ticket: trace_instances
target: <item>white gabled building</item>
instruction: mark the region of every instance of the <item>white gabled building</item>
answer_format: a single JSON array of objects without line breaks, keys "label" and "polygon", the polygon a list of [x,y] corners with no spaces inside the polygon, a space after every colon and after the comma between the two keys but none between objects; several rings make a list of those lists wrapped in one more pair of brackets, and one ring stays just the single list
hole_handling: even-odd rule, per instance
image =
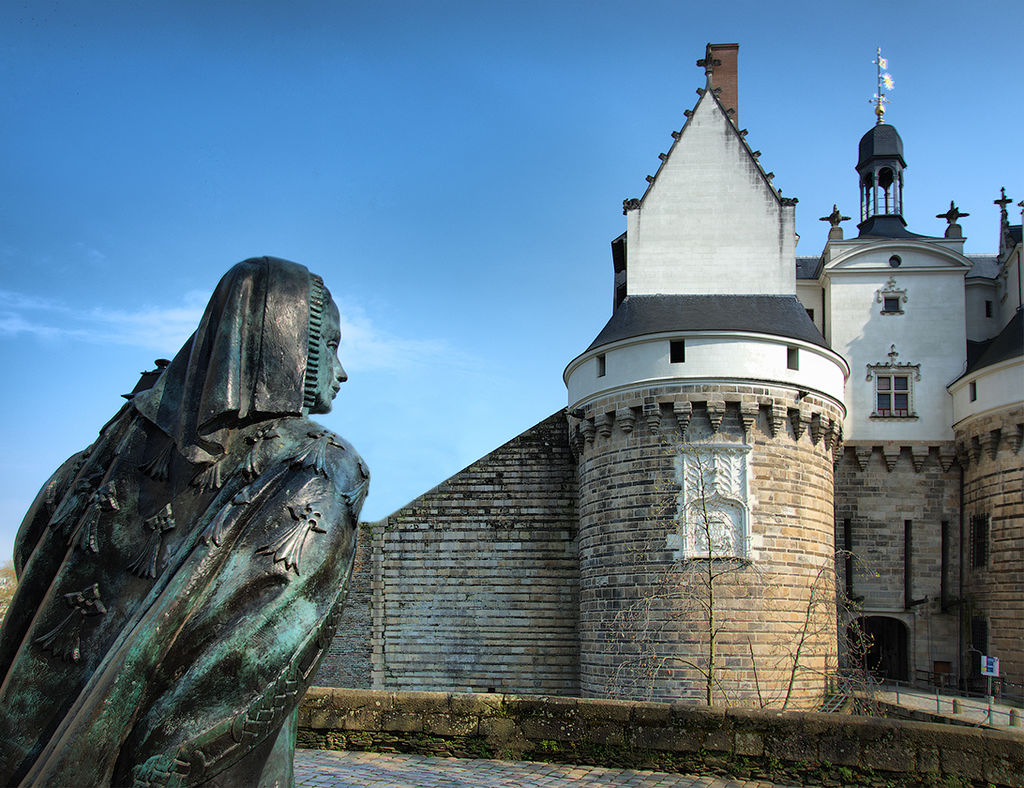
[{"label": "white gabled building", "polygon": [[[795,256],[795,199],[782,197],[737,124],[737,48],[710,44],[702,61],[707,84],[642,197],[625,201],[626,231],[612,242],[613,308],[608,323],[564,371],[569,405],[362,533],[352,585],[368,604],[348,606],[342,632],[324,666],[326,681],[387,688],[611,695],[707,701],[709,655],[714,651],[714,700],[788,706],[816,704],[841,651],[830,565],[836,548],[844,549],[839,583],[874,642],[865,665],[888,678],[980,686],[978,655],[999,656],[1007,693],[1024,694],[1024,331],[1021,314],[1021,224],[1010,224],[1006,194],[1001,195],[998,254],[965,256],[958,211],[951,203],[942,237],[910,232],[904,220],[903,204],[914,197],[899,133],[879,122],[860,141],[855,169],[860,203],[856,234],[845,238],[841,211],[833,206],[823,250],[812,258]],[[729,570],[714,595],[716,645],[708,643],[708,588],[664,584],[691,581],[700,566]]]},{"label": "white gabled building", "polygon": [[1019,226],[1010,226],[1003,198],[999,256],[965,256],[959,209],[950,203],[943,237],[910,233],[903,217],[906,162],[899,133],[880,118],[860,141],[857,166],[861,208],[856,237],[844,238],[839,209],[833,208],[828,238],[820,257],[798,259],[798,294],[832,349],[849,362],[851,373],[846,386],[845,450],[836,470],[836,540],[856,556],[845,567],[846,592],[858,604],[874,643],[869,666],[895,679],[944,682],[977,678],[979,653],[1000,655],[1010,691],[1024,694],[1024,599],[1009,590],[1024,582],[1020,436],[1024,419],[1024,358],[1021,345],[1019,275]]}]

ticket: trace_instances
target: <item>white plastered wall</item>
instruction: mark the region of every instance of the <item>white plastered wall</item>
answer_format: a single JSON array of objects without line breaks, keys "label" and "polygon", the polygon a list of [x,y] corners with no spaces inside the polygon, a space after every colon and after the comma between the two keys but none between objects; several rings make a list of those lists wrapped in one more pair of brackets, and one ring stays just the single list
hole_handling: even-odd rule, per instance
[{"label": "white plastered wall", "polygon": [[[973,373],[962,378],[949,387],[953,402],[953,423],[958,426],[965,420],[1010,406],[1017,405],[1024,401],[1024,359],[1018,357],[977,370]],[[974,385],[976,398],[973,402],[970,398],[972,381]]]},{"label": "white plastered wall", "polygon": [[[989,339],[998,334],[1001,327],[998,318],[999,313],[997,287],[996,281],[982,278],[966,279],[965,290],[965,304],[966,334],[968,339],[974,341],[981,341]],[[990,303],[991,316],[986,318],[986,300]]]},{"label": "white plastered wall", "polygon": [[[935,441],[953,439],[952,401],[946,387],[964,372],[966,361],[964,277],[970,262],[944,244],[929,247],[928,242],[904,242],[893,240],[848,247],[845,255],[834,255],[825,272],[828,330],[826,334],[832,348],[850,363],[851,372],[846,391],[847,418],[843,426],[847,441],[879,440]],[[867,379],[868,365],[888,365],[891,346],[895,345],[897,364],[920,365],[920,381],[912,368],[903,370],[912,378],[911,418],[871,418],[875,408],[875,381]],[[902,314],[882,314],[883,304],[878,302],[878,292],[887,290],[892,277],[895,291],[906,291],[907,301],[901,302]],[[894,253],[902,259],[899,267],[893,269],[887,261]],[[903,374],[897,366],[892,373]]]},{"label": "white plastered wall", "polygon": [[701,98],[640,206],[628,212],[628,294],[795,294],[795,207],[782,203],[717,102],[707,93]]},{"label": "white plastered wall", "polygon": [[[841,403],[847,366],[835,353],[816,345],[782,337],[734,332],[683,332],[647,336],[610,344],[583,354],[568,365],[564,377],[569,393],[569,408],[575,408],[597,395],[651,381],[763,381],[821,393]],[[673,339],[683,339],[685,343],[685,362],[671,363],[669,342]],[[799,369],[794,370],[787,367],[787,352],[790,347],[798,349]],[[605,358],[605,374],[599,377],[597,357],[601,355]]]}]

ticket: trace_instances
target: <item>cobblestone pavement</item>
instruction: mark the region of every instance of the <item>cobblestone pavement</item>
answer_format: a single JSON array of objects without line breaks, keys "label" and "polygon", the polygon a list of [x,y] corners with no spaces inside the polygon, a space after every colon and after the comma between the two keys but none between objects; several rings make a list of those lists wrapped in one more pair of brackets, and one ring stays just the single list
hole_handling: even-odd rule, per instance
[{"label": "cobblestone pavement", "polygon": [[705,776],[689,776],[642,770],[627,770],[575,765],[432,757],[416,755],[300,749],[295,751],[295,785],[309,788],[575,788],[600,786],[638,788],[785,788],[769,782]]}]

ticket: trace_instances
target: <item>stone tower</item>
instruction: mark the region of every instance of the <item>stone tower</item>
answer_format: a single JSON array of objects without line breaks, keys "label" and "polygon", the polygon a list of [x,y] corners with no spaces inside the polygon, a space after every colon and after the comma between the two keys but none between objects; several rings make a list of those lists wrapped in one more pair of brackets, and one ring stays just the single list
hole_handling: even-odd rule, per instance
[{"label": "stone tower", "polygon": [[707,83],[641,198],[624,201],[627,231],[613,242],[614,312],[593,343],[566,368],[571,432],[578,455],[580,590],[580,689],[583,694],[699,700],[719,702],[808,706],[822,698],[825,670],[834,664],[836,645],[833,560],[833,453],[840,444],[848,364],[828,347],[795,295],[795,199],[782,197],[737,126],[736,45],[709,45],[703,60]]}]

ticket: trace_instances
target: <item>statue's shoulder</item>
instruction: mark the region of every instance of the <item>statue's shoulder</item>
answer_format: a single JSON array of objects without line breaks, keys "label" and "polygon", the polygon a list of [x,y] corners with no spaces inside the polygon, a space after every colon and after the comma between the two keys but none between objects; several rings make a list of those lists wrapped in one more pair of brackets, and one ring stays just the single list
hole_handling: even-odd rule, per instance
[{"label": "statue's shoulder", "polygon": [[323,426],[307,418],[297,417],[284,417],[266,425],[277,434],[280,458],[295,468],[303,469],[323,476],[344,490],[367,484],[369,480],[369,471],[365,462],[350,442]]}]

